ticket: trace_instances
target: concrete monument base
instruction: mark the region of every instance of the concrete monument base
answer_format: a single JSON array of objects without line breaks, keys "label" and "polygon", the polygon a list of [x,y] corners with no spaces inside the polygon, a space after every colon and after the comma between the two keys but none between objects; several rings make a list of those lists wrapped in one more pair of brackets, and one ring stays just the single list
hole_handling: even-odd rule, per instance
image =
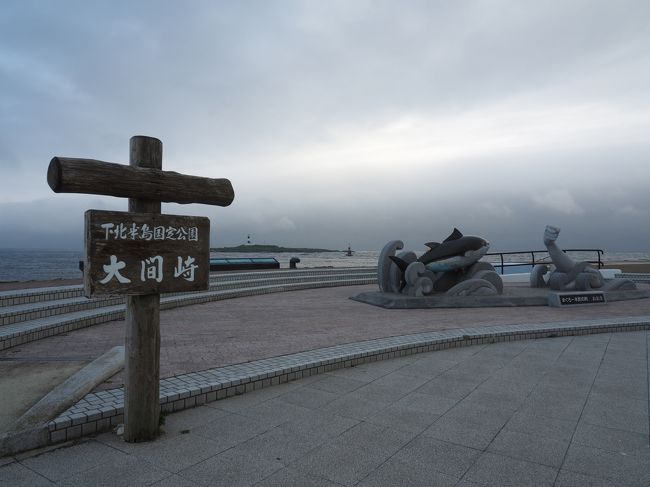
[{"label": "concrete monument base", "polygon": [[[410,309],[500,307],[537,306],[549,306],[549,289],[539,288],[532,288],[522,285],[504,283],[503,294],[495,295],[452,296],[441,294],[419,297],[413,297],[400,294],[375,291],[361,293],[349,299],[388,309]],[[637,299],[650,298],[650,289],[637,290],[603,291],[607,302]]]}]

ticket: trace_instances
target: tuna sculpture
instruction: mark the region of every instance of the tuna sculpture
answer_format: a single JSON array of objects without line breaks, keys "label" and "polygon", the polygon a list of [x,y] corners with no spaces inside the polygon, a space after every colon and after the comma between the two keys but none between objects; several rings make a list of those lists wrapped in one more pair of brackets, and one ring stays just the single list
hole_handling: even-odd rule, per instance
[{"label": "tuna sculpture", "polygon": [[380,290],[384,292],[399,293],[417,297],[441,293],[454,296],[502,294],[503,282],[490,263],[479,261],[489,250],[489,242],[478,236],[465,236],[455,227],[453,232],[441,243],[431,242],[425,244],[429,249],[418,258],[413,251],[403,251],[395,255],[396,251],[403,249],[403,241],[395,240],[387,243],[380,254],[378,266],[378,279]]}]

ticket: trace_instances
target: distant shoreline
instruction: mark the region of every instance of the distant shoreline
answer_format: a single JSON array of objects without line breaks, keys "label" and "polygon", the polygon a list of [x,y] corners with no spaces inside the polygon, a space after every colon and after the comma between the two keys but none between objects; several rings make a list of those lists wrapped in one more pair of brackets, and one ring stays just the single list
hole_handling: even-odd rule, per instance
[{"label": "distant shoreline", "polygon": [[252,253],[262,252],[267,253],[313,253],[336,252],[343,252],[339,250],[307,248],[295,248],[283,247],[275,245],[240,245],[235,247],[230,247],[210,248],[210,252],[229,252]]},{"label": "distant shoreline", "polygon": [[84,283],[80,277],[75,279],[52,279],[21,281],[0,281],[0,292],[23,289],[30,289],[43,287],[66,286],[80,285]]}]

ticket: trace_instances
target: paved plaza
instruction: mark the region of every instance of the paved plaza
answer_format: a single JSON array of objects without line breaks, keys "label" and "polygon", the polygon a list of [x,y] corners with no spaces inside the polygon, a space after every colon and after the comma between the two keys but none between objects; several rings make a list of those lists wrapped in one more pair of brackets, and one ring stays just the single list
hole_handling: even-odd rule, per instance
[{"label": "paved plaza", "polygon": [[580,486],[650,486],[648,390],[650,331],[637,331],[487,344],[412,355],[338,370],[230,398],[165,416],[164,435],[148,444],[126,444],[113,432],[80,441],[0,460],[0,484],[13,486],[66,485],[96,485],[353,486],[507,486]]},{"label": "paved plaza", "polygon": [[[389,310],[350,300],[350,296],[377,289],[376,285],[367,285],[304,290],[231,299],[161,311],[161,377],[170,377],[191,372],[359,341],[418,333],[481,326],[538,323],[560,323],[577,321],[650,316],[650,299],[612,302],[604,306],[553,308],[542,306],[516,307]],[[44,367],[78,366],[98,357],[113,347],[124,344],[125,330],[124,321],[112,321],[35,341],[0,351],[0,366],[38,364]],[[121,372],[101,387],[106,388],[120,387],[123,382]],[[640,284],[642,289],[650,289],[650,284]]]}]

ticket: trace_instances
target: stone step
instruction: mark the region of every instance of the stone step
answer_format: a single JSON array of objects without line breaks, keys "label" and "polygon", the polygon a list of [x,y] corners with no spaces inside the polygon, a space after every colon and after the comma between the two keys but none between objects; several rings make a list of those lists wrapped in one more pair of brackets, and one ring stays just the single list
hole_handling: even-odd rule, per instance
[{"label": "stone step", "polygon": [[[125,311],[124,304],[110,306],[64,314],[45,317],[3,326],[0,330],[0,350],[8,348],[54,335],[114,320],[124,319]],[[313,280],[302,282],[252,286],[184,294],[173,296],[161,296],[161,309],[166,309],[226,299],[280,292],[316,288],[371,284],[376,283],[376,276],[370,277],[352,277],[348,279],[334,280]]]},{"label": "stone step", "polygon": [[[210,278],[210,283],[243,281],[254,279],[261,279],[265,277],[276,277],[280,275],[287,277],[294,276],[318,276],[331,275],[376,273],[376,267],[340,267],[336,268],[292,269],[269,270],[240,272],[231,272],[211,273]],[[78,285],[58,286],[4,291],[0,292],[0,308],[38,302],[59,300],[84,296],[83,286]]]},{"label": "stone step", "polygon": [[90,299],[83,297],[78,297],[16,305],[0,308],[0,326],[4,326],[47,317],[101,308],[125,303],[124,302],[124,297],[120,296],[98,299]]},{"label": "stone step", "polygon": [[629,279],[635,282],[650,282],[650,273],[636,273],[626,272],[624,273],[617,273],[615,276],[616,278]]},{"label": "stone step", "polygon": [[[0,309],[0,326],[9,325],[40,318],[116,305],[124,303],[124,297],[120,296],[109,297],[94,299],[79,297],[9,306]],[[238,288],[243,286],[250,287],[261,285],[280,284],[289,284],[313,280],[316,276],[306,275],[286,275],[277,273],[266,276],[257,276],[253,279],[225,281],[215,280],[211,282],[209,291]],[[376,275],[372,272],[356,272],[352,273],[334,273],[317,276],[321,281],[339,281],[354,277],[363,278],[371,278]],[[182,296],[188,293],[176,293],[163,296]]]},{"label": "stone step", "polygon": [[0,292],[0,308],[8,306],[38,302],[71,298],[83,296],[83,287],[79,285],[71,285],[69,286],[56,286],[39,288],[21,289],[4,291]]}]

